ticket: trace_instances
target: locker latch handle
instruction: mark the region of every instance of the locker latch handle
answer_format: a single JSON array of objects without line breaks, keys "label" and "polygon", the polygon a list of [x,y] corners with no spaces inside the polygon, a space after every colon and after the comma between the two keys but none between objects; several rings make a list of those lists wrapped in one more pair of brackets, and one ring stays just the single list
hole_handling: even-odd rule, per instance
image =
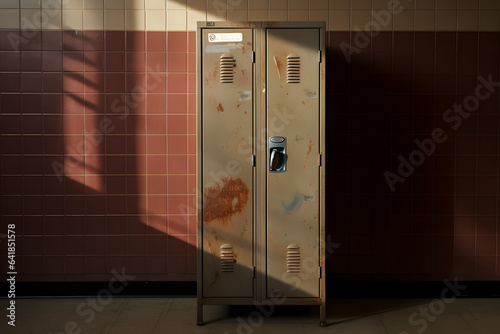
[{"label": "locker latch handle", "polygon": [[274,148],[275,149],[272,149],[270,160],[270,170],[275,171],[276,171],[280,168],[282,164],[282,160],[280,154],[278,153],[278,149]]},{"label": "locker latch handle", "polygon": [[275,136],[269,138],[269,171],[274,173],[279,172],[286,172],[286,163],[287,159],[286,148],[286,138],[281,136]]}]

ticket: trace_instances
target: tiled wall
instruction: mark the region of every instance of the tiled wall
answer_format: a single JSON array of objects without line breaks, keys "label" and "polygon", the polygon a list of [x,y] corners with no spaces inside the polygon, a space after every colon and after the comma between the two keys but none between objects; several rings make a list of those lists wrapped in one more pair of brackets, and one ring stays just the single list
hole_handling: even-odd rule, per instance
[{"label": "tiled wall", "polygon": [[[350,43],[355,35],[344,32],[331,32],[328,57],[327,106],[327,125],[331,126],[327,134],[327,176],[328,226],[334,240],[341,245],[329,260],[329,271],[345,273],[349,277],[359,278],[368,272],[373,278],[435,279],[457,275],[462,279],[491,279],[500,275],[499,198],[499,87],[487,89],[477,78],[481,76],[499,82],[500,34],[491,32],[382,32],[371,40],[370,46],[352,55],[349,66],[339,45]],[[443,129],[437,141],[431,141],[435,129]],[[462,105],[463,114],[452,112],[455,105]],[[400,157],[406,161],[415,161],[402,166]],[[485,99],[475,98],[477,86],[479,95]],[[392,193],[389,182],[395,187]]]},{"label": "tiled wall", "polygon": [[[195,112],[195,25],[197,20],[327,20],[327,174],[327,233],[336,244],[335,252],[328,258],[328,272],[340,279],[438,279],[451,278],[486,280],[500,277],[499,174],[499,87],[492,87],[488,94],[455,131],[442,117],[456,103],[472,103],[479,76],[499,82],[500,44],[500,2],[493,0],[400,0],[399,4],[382,0],[296,0],[168,0],[4,0],[0,2],[0,90],[1,203],[2,225],[16,223],[19,281],[106,280],[111,270],[124,268],[138,280],[195,280]],[[400,155],[406,159],[419,147],[414,140],[426,140],[435,128],[442,128],[447,138],[392,192],[383,175],[388,171],[397,173]]]},{"label": "tiled wall", "polygon": [[50,279],[60,279],[68,275],[86,275],[79,278],[97,279],[113,268],[126,267],[127,271],[152,277],[164,277],[168,273],[174,278],[187,277],[195,271],[195,249],[196,218],[194,208],[189,208],[189,203],[194,203],[196,110],[194,81],[195,73],[193,35],[185,32],[44,31],[17,52],[4,41],[17,32],[0,31],[2,42],[1,65],[2,152],[2,215],[24,215],[3,219],[17,223],[19,257],[22,275],[53,275]]}]

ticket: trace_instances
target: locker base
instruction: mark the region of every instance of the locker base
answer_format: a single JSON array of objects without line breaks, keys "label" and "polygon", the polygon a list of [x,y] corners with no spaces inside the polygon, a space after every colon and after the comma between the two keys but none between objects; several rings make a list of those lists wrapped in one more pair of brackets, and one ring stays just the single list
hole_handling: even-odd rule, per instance
[{"label": "locker base", "polygon": [[277,305],[315,305],[322,306],[322,302],[320,298],[310,297],[304,297],[294,298],[290,297],[285,299],[278,302],[273,302],[273,299],[266,299],[261,301],[251,298],[243,298],[221,297],[218,298],[214,297],[206,297],[201,299],[201,305],[268,305],[272,304]]},{"label": "locker base", "polygon": [[[203,306],[206,305],[252,305],[256,306],[261,305],[270,305],[264,303],[255,301],[252,303],[248,303],[248,301],[244,299],[243,300],[233,299],[232,298],[224,299],[224,302],[219,300],[223,298],[212,298],[210,299],[203,299],[205,303],[198,303],[197,316],[197,326],[204,326],[203,315]],[[320,310],[320,321],[319,323],[320,327],[327,327],[326,316],[326,304],[319,302]],[[283,305],[318,305],[318,303],[311,302],[311,298],[310,300],[299,300],[299,302],[295,301],[290,303],[283,303]],[[229,299],[233,302],[228,302]],[[313,299],[316,301],[318,299]]]},{"label": "locker base", "polygon": [[203,305],[198,298],[197,307],[197,326],[202,326],[204,325],[203,318]]}]

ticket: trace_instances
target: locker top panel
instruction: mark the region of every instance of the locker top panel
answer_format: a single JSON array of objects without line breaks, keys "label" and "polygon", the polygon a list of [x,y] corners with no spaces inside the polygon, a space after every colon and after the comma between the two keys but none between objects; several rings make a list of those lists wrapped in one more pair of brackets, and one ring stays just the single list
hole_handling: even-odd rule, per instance
[{"label": "locker top panel", "polygon": [[322,21],[295,21],[279,22],[275,21],[261,22],[251,22],[238,21],[234,22],[226,21],[197,21],[197,29],[204,28],[253,28],[257,27],[270,28],[321,28],[326,29],[326,22]]}]

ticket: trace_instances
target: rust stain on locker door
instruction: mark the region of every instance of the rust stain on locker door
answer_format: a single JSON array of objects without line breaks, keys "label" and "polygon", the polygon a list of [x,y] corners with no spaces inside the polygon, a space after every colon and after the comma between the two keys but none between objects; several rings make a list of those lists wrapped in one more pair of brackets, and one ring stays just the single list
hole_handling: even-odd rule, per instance
[{"label": "rust stain on locker door", "polygon": [[224,225],[228,224],[233,216],[242,212],[245,208],[247,204],[249,196],[249,186],[240,178],[234,179],[230,177],[226,177],[225,179],[213,186],[205,189],[204,194],[204,204],[203,219],[204,223],[209,223],[215,220],[221,221]]}]

